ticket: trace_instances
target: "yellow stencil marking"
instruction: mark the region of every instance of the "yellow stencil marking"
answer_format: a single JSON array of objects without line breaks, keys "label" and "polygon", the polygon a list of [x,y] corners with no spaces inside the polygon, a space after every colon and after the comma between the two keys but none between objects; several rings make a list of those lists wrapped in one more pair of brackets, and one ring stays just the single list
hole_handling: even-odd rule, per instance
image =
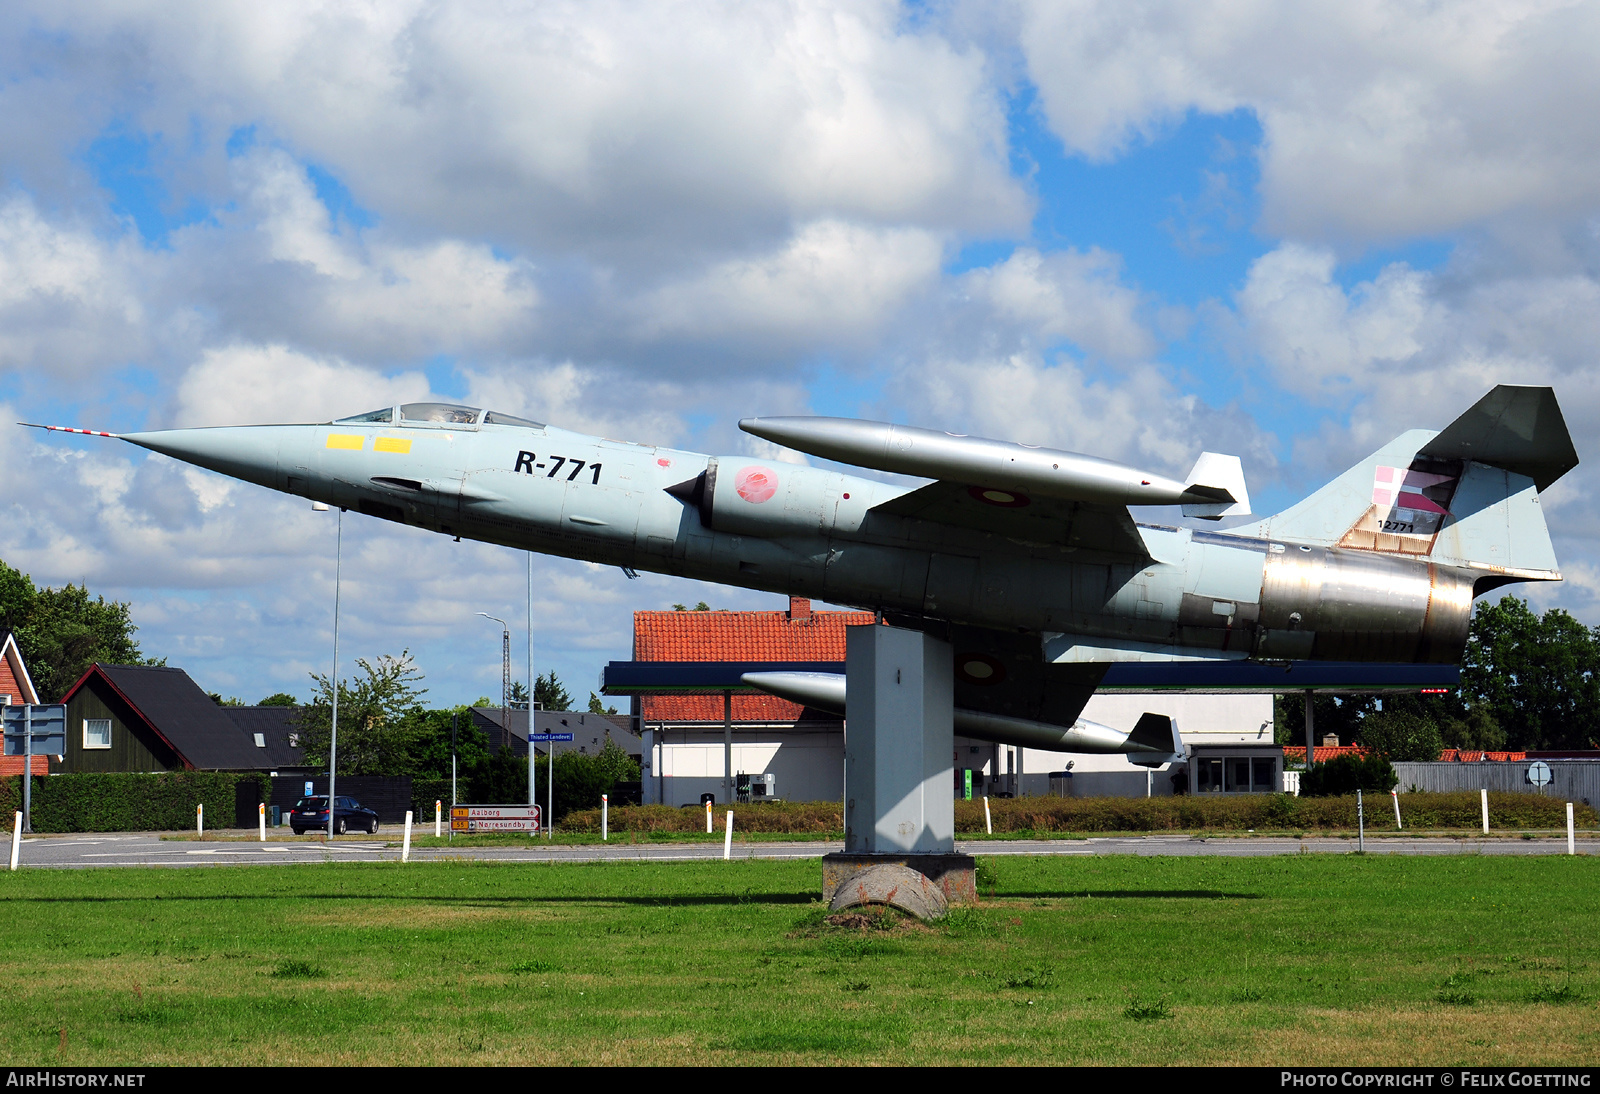
[{"label": "yellow stencil marking", "polygon": [[330,449],[339,449],[362,450],[364,439],[362,435],[330,434],[325,446]]},{"label": "yellow stencil marking", "polygon": [[400,438],[380,437],[375,440],[375,451],[391,453],[406,454],[410,453],[412,441],[408,438]]}]

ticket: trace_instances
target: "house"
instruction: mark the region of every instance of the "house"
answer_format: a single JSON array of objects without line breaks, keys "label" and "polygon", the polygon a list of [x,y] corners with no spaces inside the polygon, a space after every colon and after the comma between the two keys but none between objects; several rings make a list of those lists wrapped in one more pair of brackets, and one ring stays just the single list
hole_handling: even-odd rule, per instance
[{"label": "house", "polygon": [[[535,742],[535,755],[544,755],[553,745],[558,752],[574,751],[592,755],[603,749],[607,741],[613,741],[637,763],[642,758],[642,738],[630,728],[631,720],[628,716],[577,712],[535,710],[535,734],[573,734],[572,742]],[[475,707],[470,709],[474,726],[486,734],[490,754],[498,753],[507,735],[502,732],[502,709],[498,707]],[[528,712],[524,709],[507,710],[509,726],[509,746],[515,755],[526,756],[528,747],[527,736]]]},{"label": "house", "polygon": [[[771,776],[770,795],[791,800],[842,800],[844,725],[840,717],[744,689],[737,681],[742,670],[835,671],[845,661],[846,627],[873,623],[872,612],[814,612],[808,599],[791,596],[787,612],[636,612],[633,663],[615,663],[608,670],[607,694],[630,694],[645,744],[644,800],[672,805],[697,804],[706,793],[727,801],[745,774]],[[1146,796],[1171,794],[1197,780],[1197,773],[1175,768],[1154,772],[1130,763],[1126,756],[1053,752],[958,737],[954,739],[955,794],[986,795]],[[1265,767],[1253,762],[1271,760],[1275,778],[1281,777],[1281,754],[1273,744],[1271,692],[1186,693],[1169,686],[1157,694],[1145,688],[1104,688],[1091,699],[1082,717],[1126,730],[1146,711],[1171,715],[1196,753],[1220,759],[1245,757],[1266,790]],[[632,677],[635,683],[610,685],[613,675]]]},{"label": "house", "polygon": [[181,668],[95,664],[67,692],[66,752],[58,768],[63,772],[156,772],[174,770],[259,771],[301,768],[304,762],[289,723],[294,708],[226,708],[218,706]]},{"label": "house", "polygon": [[[0,646],[0,704],[38,704],[40,700],[21,656],[14,633],[8,632]],[[22,756],[0,756],[0,778],[21,775],[27,758]],[[32,758],[32,774],[39,776],[48,774],[49,757],[41,755]]]}]

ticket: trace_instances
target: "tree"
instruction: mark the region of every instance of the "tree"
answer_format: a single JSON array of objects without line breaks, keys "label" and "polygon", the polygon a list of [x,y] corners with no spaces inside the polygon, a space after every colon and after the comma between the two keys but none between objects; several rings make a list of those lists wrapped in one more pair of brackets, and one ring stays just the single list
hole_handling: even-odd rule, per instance
[{"label": "tree", "polygon": [[1359,742],[1374,754],[1390,761],[1412,761],[1429,762],[1438,760],[1443,745],[1438,723],[1430,717],[1416,712],[1389,708],[1386,701],[1385,709],[1366,715],[1359,727]]},{"label": "tree", "polygon": [[526,709],[528,700],[527,686],[521,681],[513,681],[510,688],[509,701],[512,709]]},{"label": "tree", "polygon": [[605,707],[601,699],[595,692],[591,692],[588,707],[588,713],[605,714],[615,715],[619,712],[615,706]]},{"label": "tree", "polygon": [[208,697],[217,705],[223,707],[241,707],[245,705],[242,700],[236,697],[223,698],[220,693],[215,692],[208,693]]},{"label": "tree", "polygon": [[144,658],[132,635],[137,628],[132,624],[129,603],[104,600],[104,596],[90,597],[85,586],[69,584],[59,589],[36,588],[30,577],[0,562],[0,613],[6,626],[16,634],[18,646],[41,699],[48,702],[62,696],[95,661],[110,664],[166,664]]},{"label": "tree", "polygon": [[[424,678],[407,649],[398,657],[383,655],[374,662],[357,658],[360,674],[354,683],[339,681],[339,703],[338,772],[355,775],[413,775],[424,732],[420,699],[427,691],[415,686]],[[308,763],[321,766],[327,765],[331,738],[333,688],[328,676],[310,674],[317,690],[310,704],[303,708],[298,718],[301,744]]]},{"label": "tree", "polygon": [[[1348,744],[1358,735],[1361,719],[1377,706],[1374,696],[1338,696],[1318,694],[1313,697],[1315,744],[1320,745],[1325,734],[1335,734],[1341,743]],[[1274,696],[1274,741],[1278,744],[1303,747],[1306,743],[1303,694],[1290,693]]]},{"label": "tree", "polygon": [[572,699],[553,671],[537,678],[534,691],[534,701],[541,710],[562,712],[571,710]]},{"label": "tree", "polygon": [[269,706],[292,707],[299,705],[298,699],[289,693],[279,692],[268,696],[258,701],[257,706]]},{"label": "tree", "polygon": [[1507,595],[1496,604],[1477,605],[1463,662],[1462,688],[1469,711],[1482,705],[1511,749],[1600,748],[1600,637],[1561,609],[1550,609],[1541,617],[1531,611],[1525,601]]}]

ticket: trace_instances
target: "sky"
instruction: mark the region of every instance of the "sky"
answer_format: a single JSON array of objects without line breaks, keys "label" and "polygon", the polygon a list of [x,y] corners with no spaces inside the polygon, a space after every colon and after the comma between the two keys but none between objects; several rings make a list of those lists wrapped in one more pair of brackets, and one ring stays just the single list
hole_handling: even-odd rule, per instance
[{"label": "sky", "polygon": [[[1088,452],[1180,477],[1204,448],[1241,456],[1258,514],[1285,508],[1408,427],[1441,428],[1497,383],[1553,385],[1584,462],[1544,496],[1565,581],[1515,591],[1600,624],[1600,510],[1587,440],[1600,432],[1600,69],[1600,2],[1091,2],[618,3],[105,1],[68,5],[14,0],[0,10],[0,417],[111,430],[322,420],[434,395],[589,432],[716,453],[777,455],[735,426],[741,416],[814,413],[866,417]],[[111,441],[0,427],[0,557],[46,586],[74,582],[131,605],[142,647],[225,696],[300,695],[331,667],[335,515]],[[526,555],[345,515],[340,644],[343,663],[411,651],[437,704],[499,694],[499,615],[527,635]],[[775,596],[541,556],[534,569],[534,660],[585,700],[605,662],[630,656],[632,611],[705,601],[717,608],[780,608]]]}]

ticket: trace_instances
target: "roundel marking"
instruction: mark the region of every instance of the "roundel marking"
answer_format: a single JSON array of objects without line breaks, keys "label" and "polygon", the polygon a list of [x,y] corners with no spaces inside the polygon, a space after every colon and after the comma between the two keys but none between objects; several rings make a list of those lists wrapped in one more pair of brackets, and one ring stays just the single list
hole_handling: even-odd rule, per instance
[{"label": "roundel marking", "polygon": [[1006,677],[1005,667],[997,660],[984,654],[970,653],[959,654],[956,663],[956,674],[965,682],[978,685],[991,685],[1001,683]]},{"label": "roundel marking", "polygon": [[656,462],[661,468],[670,468],[673,462],[668,458],[658,458]]},{"label": "roundel marking", "polygon": [[1025,495],[997,488],[973,486],[968,489],[969,496],[983,503],[1000,507],[1013,508],[1021,508],[1030,505],[1030,499]]},{"label": "roundel marking", "polygon": [[777,474],[768,468],[757,466],[747,466],[736,473],[734,484],[736,491],[741,498],[752,504],[759,504],[768,500],[774,495],[778,484]]}]

